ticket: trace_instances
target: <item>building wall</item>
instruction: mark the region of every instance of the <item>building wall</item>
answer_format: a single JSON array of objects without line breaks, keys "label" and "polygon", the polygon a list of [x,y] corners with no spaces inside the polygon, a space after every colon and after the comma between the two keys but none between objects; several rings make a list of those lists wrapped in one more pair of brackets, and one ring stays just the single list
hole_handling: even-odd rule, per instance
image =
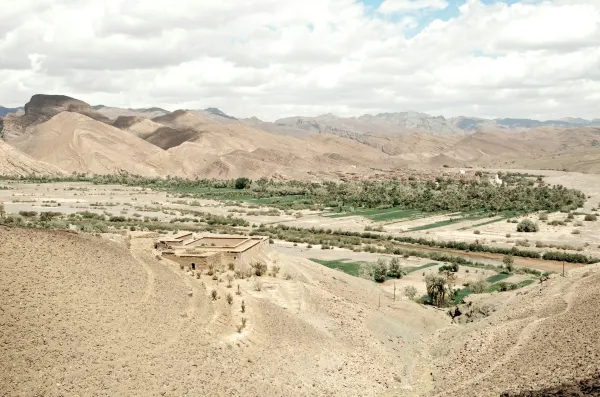
[{"label": "building wall", "polygon": [[216,254],[211,256],[203,257],[181,256],[177,256],[173,253],[167,253],[163,252],[162,256],[165,258],[173,261],[184,266],[186,268],[190,267],[192,262],[196,264],[196,270],[204,270],[208,269],[208,265],[211,264],[215,265],[217,267],[221,266],[223,260],[220,254]]}]

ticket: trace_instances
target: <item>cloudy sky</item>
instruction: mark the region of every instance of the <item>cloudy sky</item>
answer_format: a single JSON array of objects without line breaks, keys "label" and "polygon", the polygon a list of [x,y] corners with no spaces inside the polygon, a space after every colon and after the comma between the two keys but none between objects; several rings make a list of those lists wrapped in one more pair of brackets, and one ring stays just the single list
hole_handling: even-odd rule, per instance
[{"label": "cloudy sky", "polygon": [[236,0],[13,0],[2,5],[0,16],[0,106],[22,106],[35,92],[72,95],[89,103],[125,107],[161,106],[168,109],[217,107],[239,117],[257,116],[267,121],[286,116],[333,113],[344,116],[412,110],[447,116],[518,117],[545,119],[572,116],[600,119],[600,0]]}]

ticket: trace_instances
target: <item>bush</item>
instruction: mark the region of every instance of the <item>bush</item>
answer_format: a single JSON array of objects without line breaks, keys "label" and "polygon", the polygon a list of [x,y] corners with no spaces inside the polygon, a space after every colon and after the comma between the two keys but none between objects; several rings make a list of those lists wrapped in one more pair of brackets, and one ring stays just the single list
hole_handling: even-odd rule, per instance
[{"label": "bush", "polygon": [[254,270],[254,273],[255,275],[260,277],[261,276],[267,272],[267,265],[264,263],[260,262],[256,262],[253,264],[251,264],[251,266]]},{"label": "bush", "polygon": [[388,265],[384,258],[379,258],[373,268],[373,278],[375,282],[381,283],[385,281],[388,271]]},{"label": "bush", "polygon": [[400,265],[399,259],[397,257],[393,257],[390,261],[389,266],[388,273],[387,273],[389,277],[396,278],[401,278],[404,276],[405,272]]},{"label": "bush", "polygon": [[573,213],[569,213],[567,216],[567,219],[572,220],[574,219],[574,215]]},{"label": "bush", "polygon": [[418,291],[417,290],[414,286],[410,285],[410,286],[405,287],[404,292],[405,296],[406,296],[413,301]]},{"label": "bush", "polygon": [[489,287],[489,283],[484,279],[486,278],[482,278],[477,281],[469,285],[469,288],[473,293],[478,294],[485,292]]},{"label": "bush", "polygon": [[231,293],[227,293],[226,298],[228,304],[231,305],[233,302],[233,297]]},{"label": "bush", "polygon": [[539,230],[539,226],[534,222],[533,221],[528,219],[523,219],[517,226],[517,231],[520,232],[538,232]]},{"label": "bush", "polygon": [[218,294],[217,290],[213,289],[211,292],[212,301],[213,300],[217,300],[218,296]]},{"label": "bush", "polygon": [[512,272],[514,269],[514,259],[512,255],[505,255],[503,259],[503,262],[506,268],[509,272]]},{"label": "bush", "polygon": [[541,221],[547,221],[548,219],[548,214],[546,213],[542,213],[540,214],[538,219]]},{"label": "bush", "polygon": [[584,220],[587,221],[597,221],[597,216],[593,214],[587,214],[586,216],[585,214]]},{"label": "bush", "polygon": [[29,217],[33,217],[37,216],[37,212],[33,211],[19,211],[19,215],[29,218]]},{"label": "bush", "polygon": [[441,273],[446,271],[455,273],[459,271],[459,267],[458,263],[450,263],[452,264],[442,266],[437,270]]},{"label": "bush", "polygon": [[478,235],[482,233],[478,230],[476,230],[475,229],[474,234]]},{"label": "bush", "polygon": [[247,178],[242,178],[244,177],[236,179],[235,184],[235,188],[238,189],[245,189],[249,187],[251,183],[251,181]]}]

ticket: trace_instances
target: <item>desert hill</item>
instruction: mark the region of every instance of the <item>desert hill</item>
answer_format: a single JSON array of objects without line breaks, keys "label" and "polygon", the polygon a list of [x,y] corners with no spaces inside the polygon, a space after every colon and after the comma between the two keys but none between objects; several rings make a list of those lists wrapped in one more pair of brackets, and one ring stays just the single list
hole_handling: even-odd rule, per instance
[{"label": "desert hill", "polygon": [[28,156],[4,142],[0,140],[0,175],[7,176],[25,176],[35,174],[40,175],[58,176],[67,174],[65,172],[54,166],[34,159]]},{"label": "desert hill", "polygon": [[[118,396],[181,395],[282,396],[349,395],[372,396],[410,386],[409,371],[413,348],[425,334],[449,322],[444,314],[411,302],[377,308],[378,288],[372,283],[298,258],[278,257],[282,270],[292,278],[262,277],[263,289],[256,292],[253,281],[234,280],[240,287],[240,295],[233,294],[237,288],[227,289],[225,283],[215,284],[208,275],[198,280],[169,260],[158,261],[152,253],[153,238],[133,238],[129,250],[122,236],[113,235],[113,240],[64,232],[1,228],[0,233],[0,285],[5,292],[0,313],[0,389],[19,395],[113,395]],[[239,334],[236,329],[244,317],[248,323]],[[232,306],[224,298],[229,291],[233,296]],[[211,300],[211,289],[217,290],[219,299]],[[245,313],[240,310],[242,299],[245,303]]]},{"label": "desert hill", "polygon": [[148,176],[171,175],[186,175],[182,171],[181,162],[165,151],[129,133],[88,117],[82,114],[69,112],[62,112],[45,122],[28,128],[25,134],[11,140],[11,144],[25,153],[37,159],[54,165],[68,172],[103,174],[126,172]]},{"label": "desert hill", "polygon": [[20,116],[18,115],[10,115],[4,119],[4,124],[3,129],[0,133],[4,138],[8,142],[19,137],[27,128],[44,122],[62,112],[75,112],[86,116],[104,123],[109,123],[110,121],[107,117],[97,112],[88,104],[77,99],[62,95],[53,95],[37,94],[32,96],[30,100],[24,107],[24,114]]},{"label": "desert hill", "polygon": [[[600,172],[600,135],[598,127],[567,128],[512,119],[503,119],[494,123],[481,119],[460,118],[448,119],[412,112],[366,115],[356,118],[344,118],[329,114],[313,117],[286,118],[269,124],[258,119],[237,119],[218,109],[167,111],[159,108],[125,109],[96,106],[66,96],[34,95],[26,106],[24,115],[8,115],[0,124],[4,140],[39,160],[80,172],[141,172],[145,175],[174,175],[200,177],[277,176],[292,178],[337,177],[341,175],[366,176],[375,170],[386,172],[401,168],[482,167],[565,169],[586,172]],[[94,141],[93,149],[72,144],[68,158],[58,158],[67,155],[62,149],[50,155],[36,144],[23,145],[24,135],[30,142],[37,141],[32,137],[42,130],[36,127],[62,112],[82,115],[86,118],[71,118],[68,124],[71,130],[85,130],[88,142]],[[587,125],[596,122],[569,118],[553,124],[566,125]],[[126,132],[126,144],[108,147],[109,143],[120,141],[121,132]],[[94,154],[96,160],[85,162],[86,150]],[[112,139],[100,139],[109,130]],[[61,130],[60,124],[54,123],[52,127]],[[130,159],[130,153],[136,153],[136,159]],[[120,152],[125,147],[137,149]]]},{"label": "desert hill", "polygon": [[532,286],[521,293],[512,293],[504,297],[488,298],[474,304],[479,309],[485,306],[491,314],[488,318],[438,332],[428,343],[434,378],[435,396],[498,396],[505,392],[515,394],[559,386],[586,379],[591,380],[600,370],[600,353],[597,342],[600,337],[600,310],[596,303],[600,297],[600,267],[595,265],[570,271],[566,278],[555,275],[545,282]]}]

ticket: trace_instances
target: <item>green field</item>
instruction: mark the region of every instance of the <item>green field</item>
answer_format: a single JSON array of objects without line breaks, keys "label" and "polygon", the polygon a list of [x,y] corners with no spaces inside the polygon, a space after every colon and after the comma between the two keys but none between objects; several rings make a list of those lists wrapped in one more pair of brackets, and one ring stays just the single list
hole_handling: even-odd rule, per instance
[{"label": "green field", "polygon": [[364,209],[341,213],[330,213],[323,215],[329,218],[341,218],[353,216],[362,216],[374,222],[380,222],[392,220],[419,217],[427,214],[418,210],[391,208],[380,209]]},{"label": "green field", "polygon": [[420,266],[416,267],[409,267],[405,269],[407,273],[407,274],[411,273],[428,268],[434,266],[440,265],[440,263],[434,262]]},{"label": "green field", "polygon": [[508,212],[499,215],[499,218],[480,223],[465,227],[458,229],[461,230],[466,230],[474,228],[491,224],[506,220],[513,217],[518,216],[518,214],[514,212]]},{"label": "green field", "polygon": [[435,222],[430,224],[420,226],[409,229],[410,232],[415,231],[419,231],[432,229],[446,226],[467,221],[471,221],[486,218],[490,216],[490,214],[481,212],[464,212],[463,216],[455,218],[442,221]]},{"label": "green field", "polygon": [[[501,273],[487,278],[487,281],[491,283],[486,292],[491,293],[489,292],[499,291],[501,281],[511,276],[510,275]],[[465,287],[457,292],[454,298],[454,303],[459,303],[466,297],[472,293],[469,287]],[[527,279],[517,284],[517,289],[533,284],[536,281],[533,279]]]},{"label": "green field", "polygon": [[361,262],[354,262],[348,259],[330,260],[324,260],[320,259],[310,258],[311,261],[318,263],[332,269],[338,269],[350,275],[355,276],[359,276]]},{"label": "green field", "polygon": [[487,278],[487,281],[490,283],[496,283],[510,277],[510,274],[500,273],[493,276]]}]

